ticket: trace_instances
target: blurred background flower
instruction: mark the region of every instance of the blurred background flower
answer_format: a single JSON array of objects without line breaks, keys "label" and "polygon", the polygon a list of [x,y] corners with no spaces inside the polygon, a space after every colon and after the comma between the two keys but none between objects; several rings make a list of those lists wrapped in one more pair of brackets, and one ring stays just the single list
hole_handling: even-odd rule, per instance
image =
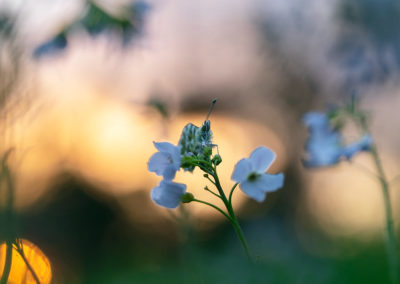
[{"label": "blurred background flower", "polygon": [[[310,110],[325,110],[327,104],[341,104],[355,94],[360,97],[363,107],[371,110],[372,135],[382,154],[382,159],[392,184],[395,221],[398,229],[399,202],[396,179],[399,172],[400,136],[398,129],[400,42],[395,23],[400,14],[396,1],[289,1],[254,0],[196,1],[61,0],[23,1],[2,0],[0,4],[0,75],[2,117],[14,118],[1,122],[5,135],[1,148],[16,148],[11,161],[16,180],[16,205],[19,216],[19,234],[37,245],[51,261],[54,283],[109,283],[113,282],[166,283],[188,282],[195,277],[201,282],[228,283],[321,283],[386,282],[387,267],[381,233],[384,226],[382,201],[377,183],[360,168],[373,168],[368,154],[362,153],[351,162],[311,172],[303,169],[301,163],[307,131],[301,123],[302,114]],[[258,146],[265,145],[278,155],[270,173],[285,172],[285,187],[269,195],[264,203],[259,204],[247,198],[239,190],[235,193],[234,204],[253,253],[260,259],[256,266],[247,265],[233,231],[218,213],[196,204],[184,205],[172,212],[154,205],[150,199],[150,189],[158,184],[159,178],[148,172],[146,163],[154,152],[152,141],[178,142],[183,127],[189,122],[199,126],[204,120],[209,104],[214,97],[220,98],[210,119],[211,127],[223,161],[220,172],[224,188],[230,188],[234,164]],[[196,169],[194,174],[179,172],[174,181],[186,184],[189,191],[201,197],[205,180]],[[350,128],[349,137],[359,137]],[[6,104],[22,106],[5,109]],[[13,90],[6,87],[11,79]]]}]

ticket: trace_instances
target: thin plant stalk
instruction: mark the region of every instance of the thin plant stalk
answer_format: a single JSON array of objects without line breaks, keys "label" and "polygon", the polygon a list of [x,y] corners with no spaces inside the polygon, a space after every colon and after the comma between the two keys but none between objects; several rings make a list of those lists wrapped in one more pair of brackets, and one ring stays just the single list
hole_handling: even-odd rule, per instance
[{"label": "thin plant stalk", "polygon": [[8,280],[11,269],[12,263],[12,256],[13,244],[15,244],[18,252],[22,258],[26,265],[28,269],[31,273],[37,284],[41,284],[40,283],[39,279],[32,267],[24,255],[23,248],[22,244],[16,236],[14,230],[14,225],[13,227],[14,219],[13,205],[14,201],[14,186],[12,176],[9,168],[7,164],[7,158],[11,151],[11,149],[5,153],[3,157],[1,167],[2,165],[1,179],[0,181],[4,181],[7,189],[7,201],[5,213],[6,215],[7,236],[6,243],[6,257],[2,276],[0,280],[0,284],[6,284]]},{"label": "thin plant stalk", "polygon": [[229,219],[235,230],[238,236],[242,246],[244,250],[246,255],[251,262],[252,258],[249,251],[248,245],[243,232],[235,214],[231,204],[228,202],[224,204],[226,205],[226,206],[230,216],[230,219]]},{"label": "thin plant stalk", "polygon": [[5,263],[3,269],[3,273],[1,277],[0,284],[7,284],[9,276],[11,270],[12,258],[12,252],[13,246],[11,241],[7,240],[6,243],[6,254]]},{"label": "thin plant stalk", "polygon": [[[247,243],[232,206],[232,201],[231,203],[232,196],[234,189],[238,186],[237,182],[232,188],[228,199],[225,194],[220,183],[216,168],[216,165],[210,162],[200,161],[196,161],[199,162],[198,166],[207,174],[203,175],[217,188],[218,194],[205,187],[205,190],[222,200],[225,206],[227,212],[226,212],[217,206],[205,201],[193,198],[191,201],[201,203],[211,207],[218,211],[227,218],[234,228],[234,229],[249,260],[252,261],[252,260]],[[212,176],[213,180],[208,176],[208,175]]]},{"label": "thin plant stalk", "polygon": [[204,204],[213,208],[220,212],[225,218],[227,218],[234,228],[238,236],[246,255],[250,261],[252,260],[246,240],[244,236],[244,234],[240,226],[232,208],[230,204],[229,203],[230,209],[228,210],[229,214],[225,213],[222,209],[212,204],[202,200],[197,199],[193,199],[192,202],[196,202]]},{"label": "thin plant stalk", "polygon": [[7,162],[8,154],[11,152],[9,151],[4,154],[1,162],[2,172],[1,170],[0,182],[4,181],[7,189],[7,199],[5,211],[6,233],[6,255],[5,262],[3,270],[3,274],[0,281],[1,284],[5,284],[8,283],[8,280],[11,269],[12,263],[12,252],[13,248],[14,234],[12,225],[13,221],[13,198],[14,200],[13,191],[13,186],[9,170],[6,164]]},{"label": "thin plant stalk", "polygon": [[25,263],[27,267],[37,284],[40,284],[40,281],[36,273],[31,265],[27,259],[24,253],[23,247],[21,242],[19,241],[17,245],[17,251],[22,258]]},{"label": "thin plant stalk", "polygon": [[386,176],[385,176],[381,162],[375,146],[371,147],[371,153],[379,175],[379,180],[381,185],[384,203],[385,208],[386,226],[386,242],[388,257],[389,265],[390,267],[391,279],[393,283],[399,283],[399,275],[398,266],[397,249],[394,228],[394,224],[393,220],[391,203],[389,185]]},{"label": "thin plant stalk", "polygon": [[232,209],[231,221],[231,225],[232,224],[239,238],[246,255],[250,261],[252,261],[252,257],[251,257],[247,243],[240,225]]},{"label": "thin plant stalk", "polygon": [[[385,210],[386,232],[386,244],[388,260],[390,272],[390,276],[392,283],[399,283],[399,272],[398,263],[397,248],[395,236],[394,227],[392,208],[391,204],[389,183],[384,172],[382,164],[375,144],[373,144],[370,150],[377,172],[379,181],[381,186]],[[361,118],[360,120],[360,124],[362,128],[365,133],[370,133],[365,119]]]},{"label": "thin plant stalk", "polygon": [[231,201],[231,197],[230,195],[229,201],[227,198],[223,190],[221,185],[217,174],[216,167],[212,168],[214,169],[213,176],[215,181],[215,185],[226,208],[230,217],[230,221],[234,228],[238,236],[246,255],[250,261],[252,260],[246,240],[243,233],[233,209]]}]

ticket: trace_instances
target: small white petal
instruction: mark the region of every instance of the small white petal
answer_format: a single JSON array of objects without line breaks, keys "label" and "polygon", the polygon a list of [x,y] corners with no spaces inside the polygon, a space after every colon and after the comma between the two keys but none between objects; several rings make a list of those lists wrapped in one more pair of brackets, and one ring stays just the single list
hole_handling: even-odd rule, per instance
[{"label": "small white petal", "polygon": [[312,131],[327,128],[325,127],[329,126],[329,120],[325,113],[318,112],[309,112],[305,114],[302,119],[303,123],[312,130]]},{"label": "small white petal", "polygon": [[365,135],[358,141],[351,144],[347,146],[343,149],[343,153],[349,161],[349,159],[350,159],[359,152],[362,151],[366,151],[370,150],[372,144],[372,140],[371,136],[367,134],[368,135]]},{"label": "small white petal", "polygon": [[153,142],[154,146],[161,152],[164,152],[172,154],[176,152],[176,148],[178,148],[178,147],[168,142]]},{"label": "small white petal", "polygon": [[180,146],[175,146],[172,153],[171,152],[171,156],[173,163],[174,168],[177,172],[180,168],[181,162],[181,150]]},{"label": "small white petal", "polygon": [[261,189],[266,192],[270,192],[275,191],[283,186],[284,181],[284,177],[283,173],[276,174],[274,175],[265,173],[260,176],[256,181],[257,186]]},{"label": "small white petal", "polygon": [[158,205],[168,208],[176,208],[180,204],[181,200],[181,196],[185,193],[186,189],[186,185],[169,181],[162,180],[159,185],[152,190],[151,195],[151,199]]},{"label": "small white petal", "polygon": [[237,182],[241,182],[246,180],[251,171],[251,165],[248,159],[241,159],[236,165],[233,173],[231,179]]},{"label": "small white petal", "polygon": [[149,160],[148,163],[148,170],[151,172],[155,172],[157,175],[162,176],[165,169],[169,164],[170,166],[170,160],[167,153],[156,152]]},{"label": "small white petal", "polygon": [[259,202],[265,201],[264,200],[267,192],[271,192],[283,187],[284,175],[281,173],[275,175],[267,174],[263,174],[256,179],[257,180],[251,181],[247,180],[240,184],[240,187],[245,194]]},{"label": "small white petal", "polygon": [[308,158],[305,162],[305,167],[314,167],[329,166],[338,163],[340,159],[343,154],[343,148],[341,145],[341,137],[339,133],[335,132],[327,132],[323,133],[315,132],[315,134],[311,135],[307,142],[306,147],[308,154]]},{"label": "small white petal", "polygon": [[150,159],[148,163],[148,167],[149,171],[154,172],[158,175],[164,176],[164,178],[168,180],[172,180],[175,176],[175,172],[179,170],[181,162],[180,153],[180,147],[179,147],[167,142],[162,142],[158,143],[153,141],[155,147],[160,151],[153,155]]},{"label": "small white petal", "polygon": [[172,165],[168,165],[164,170],[162,175],[163,175],[164,180],[167,180],[172,181],[174,178],[177,170],[175,169],[174,165],[170,164]]},{"label": "small white petal", "polygon": [[240,182],[240,187],[243,192],[248,196],[253,199],[259,202],[260,202],[264,201],[266,194],[266,192],[265,192],[256,185],[255,182],[251,182],[247,180],[241,183]]},{"label": "small white petal", "polygon": [[274,161],[276,156],[274,152],[271,150],[263,146],[261,146],[254,150],[251,154],[249,160],[252,166],[252,170],[255,171],[259,173],[264,173]]}]

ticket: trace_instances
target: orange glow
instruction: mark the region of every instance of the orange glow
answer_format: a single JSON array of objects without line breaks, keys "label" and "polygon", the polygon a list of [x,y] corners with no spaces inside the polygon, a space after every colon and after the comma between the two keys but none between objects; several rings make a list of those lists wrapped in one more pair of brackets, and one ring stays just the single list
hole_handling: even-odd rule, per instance
[{"label": "orange glow", "polygon": [[157,120],[153,121],[141,112],[140,108],[129,108],[125,105],[121,103],[104,102],[100,104],[94,109],[90,110],[84,122],[74,128],[73,134],[72,150],[67,157],[70,165],[73,169],[81,174],[91,182],[96,184],[99,188],[107,192],[115,195],[129,193],[138,189],[145,188],[154,180],[151,175],[147,174],[146,163],[152,152],[152,141],[154,133],[158,129]]},{"label": "orange glow", "polygon": [[[282,171],[287,163],[287,156],[283,145],[277,135],[272,132],[269,128],[259,123],[221,115],[213,114],[211,120],[211,126],[214,136],[213,142],[218,144],[219,150],[223,160],[219,168],[219,176],[224,189],[227,195],[234,183],[231,179],[231,176],[235,165],[241,158],[248,157],[257,146],[264,145],[274,150],[277,154],[277,158],[270,171],[272,173]],[[204,114],[184,114],[176,117],[169,121],[165,130],[166,134],[157,136],[156,133],[161,131],[153,131],[153,136],[144,147],[142,150],[150,153],[141,160],[136,161],[137,167],[141,169],[143,177],[148,177],[152,180],[143,189],[149,200],[147,205],[149,209],[143,210],[142,206],[133,206],[134,202],[124,197],[119,200],[121,205],[131,218],[137,221],[144,222],[153,222],[157,217],[153,215],[170,216],[171,211],[160,207],[150,201],[150,190],[160,182],[162,178],[154,174],[147,171],[147,162],[151,155],[157,151],[150,141],[168,141],[175,144],[178,142],[182,130],[185,125],[190,122],[198,126],[204,121]],[[211,202],[217,204],[223,209],[223,206],[218,199],[203,189],[207,184],[210,189],[215,190],[210,182],[205,179],[201,171],[195,169],[193,173],[187,172],[180,170],[177,174],[175,180],[177,182],[183,183],[187,185],[187,191],[193,193],[196,198]],[[191,203],[183,206],[197,219],[204,221],[201,225],[213,225],[214,221],[221,221],[224,217],[214,209],[202,204],[195,203]],[[250,199],[237,188],[233,198],[234,209],[239,209],[241,205]],[[217,149],[212,150],[216,153]]]},{"label": "orange glow", "polygon": [[[167,121],[162,119],[160,115],[152,109],[135,105],[129,105],[122,101],[98,94],[93,90],[85,89],[80,94],[75,92],[73,97],[61,97],[60,101],[52,104],[51,108],[43,109],[36,119],[25,128],[21,127],[19,140],[15,157],[18,162],[14,166],[17,184],[16,195],[16,207],[25,207],[33,203],[50,188],[51,183],[58,174],[66,170],[81,177],[109,196],[114,196],[129,215],[139,218],[148,211],[157,212],[161,215],[166,215],[165,210],[154,205],[150,200],[150,190],[158,184],[161,178],[147,171],[147,163],[152,154],[156,152],[152,141],[167,141],[177,144],[183,127],[190,122],[200,127],[206,113],[194,114],[183,114],[172,117]],[[211,119],[211,125],[214,136],[213,142],[218,144],[223,161],[219,169],[220,180],[227,194],[232,186],[231,175],[235,165],[240,159],[248,156],[257,146],[264,145],[274,150],[277,154],[277,161],[273,164],[271,172],[281,171],[285,166],[287,158],[282,141],[267,127],[259,123],[213,113]],[[176,181],[187,184],[188,190],[198,198],[208,200],[214,196],[202,189],[209,183],[197,170],[194,174],[181,171],[177,174]],[[128,195],[141,191],[148,197],[150,209],[133,208],[129,202],[125,205]],[[195,215],[204,218],[219,216],[217,212],[200,204],[190,204],[189,208]],[[233,199],[235,209],[248,199],[238,188]]]},{"label": "orange glow", "polygon": [[[364,153],[356,157],[352,163],[343,162],[339,165],[333,168],[320,169],[312,171],[308,171],[304,173],[307,181],[306,192],[306,203],[305,207],[311,214],[313,218],[324,232],[332,236],[339,237],[347,237],[356,236],[357,239],[362,239],[367,241],[384,231],[385,225],[383,201],[381,189],[377,178],[371,174],[374,170],[371,159],[368,154]],[[388,159],[389,155],[383,155],[388,174],[398,172],[399,164],[392,162]],[[399,201],[399,192],[392,187],[391,196],[394,213],[398,212]],[[370,169],[371,173],[365,171],[365,168]],[[394,219],[397,220],[396,215]]]},{"label": "orange glow", "polygon": [[[51,282],[52,275],[50,263],[48,259],[39,248],[27,240],[22,239],[21,241],[24,253],[25,256],[32,268],[35,272],[41,284],[47,284]],[[23,259],[13,246],[12,260],[12,264],[9,276],[8,283],[19,284],[36,284],[35,280]],[[2,275],[5,262],[6,250],[6,244],[4,243],[0,245],[0,275]]]}]

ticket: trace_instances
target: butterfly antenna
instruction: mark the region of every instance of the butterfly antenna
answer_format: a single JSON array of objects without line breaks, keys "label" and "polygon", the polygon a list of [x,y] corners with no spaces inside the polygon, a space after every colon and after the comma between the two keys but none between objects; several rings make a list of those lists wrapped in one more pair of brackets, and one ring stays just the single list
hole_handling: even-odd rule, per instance
[{"label": "butterfly antenna", "polygon": [[211,113],[216,102],[217,102],[217,98],[214,98],[211,103],[209,110],[206,117],[206,119],[207,121]]}]

